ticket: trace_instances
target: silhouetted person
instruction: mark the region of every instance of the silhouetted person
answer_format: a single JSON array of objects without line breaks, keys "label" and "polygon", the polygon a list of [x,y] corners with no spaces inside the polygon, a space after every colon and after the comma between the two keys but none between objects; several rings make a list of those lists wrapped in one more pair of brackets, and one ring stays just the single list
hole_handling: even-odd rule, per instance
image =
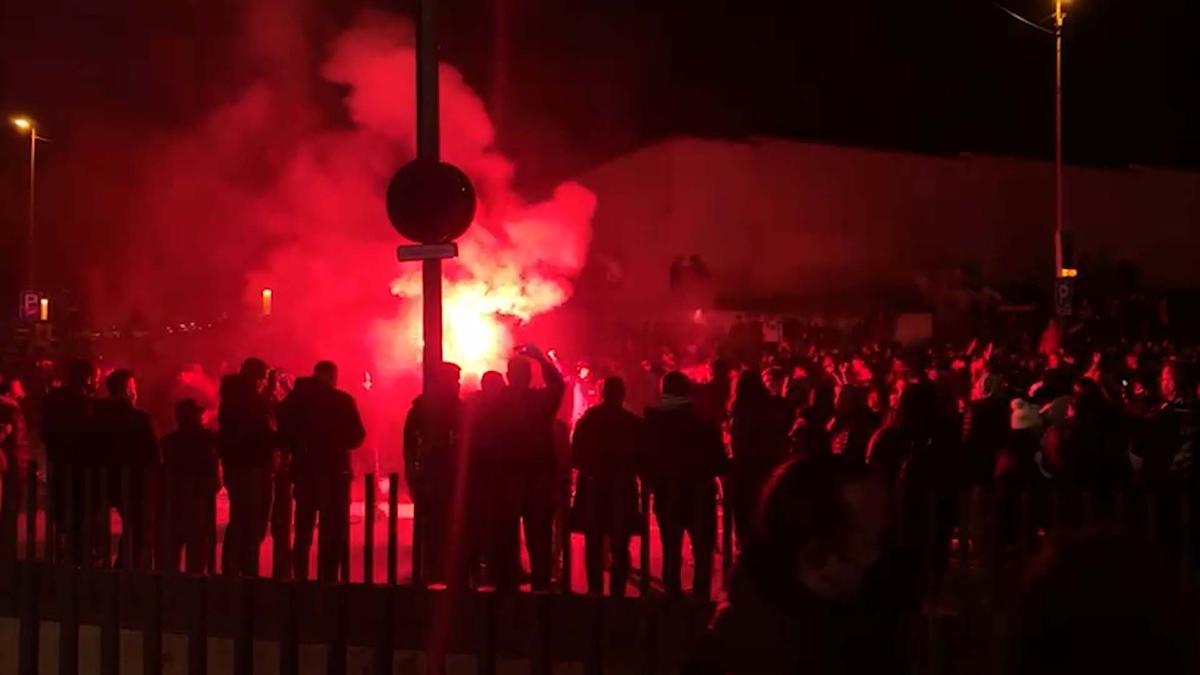
[{"label": "silhouetted person", "polygon": [[963,434],[967,478],[974,483],[988,485],[992,483],[995,473],[997,458],[1009,435],[1011,412],[1010,402],[1004,394],[998,378],[992,374],[982,379],[966,409]]},{"label": "silhouetted person", "polygon": [[716,533],[716,477],[724,472],[727,460],[720,430],[715,424],[698,413],[688,398],[690,382],[682,372],[670,372],[663,377],[661,403],[646,409],[644,443],[644,472],[654,496],[654,510],[658,520],[663,550],[663,580],[667,593],[681,594],[682,542],[685,532],[689,537],[695,562],[693,592],[698,599],[710,598]]},{"label": "silhouetted person", "polygon": [[885,576],[892,507],[888,484],[860,462],[837,456],[819,455],[794,459],[779,469],[767,487],[759,519],[737,563],[727,596],[684,674],[691,675],[837,673],[872,675],[907,672],[901,654],[894,592]]},{"label": "silhouetted person", "polygon": [[295,485],[295,539],[293,553],[293,575],[298,580],[307,580],[314,526],[319,515],[318,580],[335,581],[349,543],[349,488],[353,477],[350,453],[361,446],[366,434],[355,401],[350,394],[337,389],[338,367],[330,361],[322,361],[315,365],[312,377],[299,379],[280,407],[280,430],[290,450],[292,475]]},{"label": "silhouetted person", "polygon": [[1195,672],[1195,616],[1186,603],[1187,593],[1179,586],[1177,569],[1142,539],[1116,535],[1093,535],[1054,546],[1037,562],[1024,593],[1016,638],[1009,652],[1012,660],[1008,672],[1018,675],[1062,675],[1066,673],[1135,673],[1151,675],[1180,675]]},{"label": "silhouetted person", "polygon": [[1068,409],[1068,418],[1048,430],[1043,440],[1043,465],[1054,477],[1057,484],[1062,488],[1108,492],[1125,487],[1130,483],[1132,469],[1127,453],[1127,443],[1119,414],[1103,396],[1095,382],[1081,378],[1075,385],[1075,395]]},{"label": "silhouetted person", "polygon": [[479,564],[496,549],[496,533],[505,519],[498,516],[502,511],[496,507],[502,497],[506,478],[503,474],[503,440],[497,432],[504,423],[503,393],[506,386],[503,374],[489,370],[481,376],[480,390],[469,402],[466,438],[467,446],[467,512],[463,540],[468,549],[466,554],[478,581]]},{"label": "silhouetted person", "polygon": [[18,515],[21,509],[30,458],[28,445],[26,420],[23,405],[25,394],[22,382],[17,379],[0,380],[0,472],[2,476],[0,487],[0,560],[14,560],[16,555]]},{"label": "silhouetted person", "polygon": [[104,383],[109,397],[96,402],[93,423],[93,445],[96,455],[109,471],[109,499],[120,515],[122,531],[117,564],[123,566],[126,555],[132,552],[132,566],[141,567],[147,539],[147,469],[160,463],[159,447],[150,417],[146,412],[137,408],[137,386],[132,371],[120,369],[109,374]]},{"label": "silhouetted person", "polygon": [[222,573],[229,575],[257,576],[259,569],[259,550],[266,536],[271,513],[275,473],[278,467],[280,441],[277,431],[275,415],[269,391],[270,373],[267,363],[257,358],[249,358],[243,364],[238,374],[224,376],[220,388],[219,425],[220,454],[230,505],[229,523],[226,528],[222,553]]},{"label": "silhouetted person", "polygon": [[[507,386],[502,394],[503,420],[496,431],[502,439],[503,475],[510,478],[496,506],[501,512],[494,563],[497,587],[504,589],[515,588],[520,567],[519,528],[522,522],[530,562],[531,583],[534,590],[548,590],[551,576],[557,463],[555,451],[555,418],[565,392],[565,382],[553,363],[534,346],[518,349],[518,355],[509,361]],[[545,386],[534,389],[532,367],[535,361],[540,367]]]},{"label": "silhouetted person", "polygon": [[735,521],[735,530],[740,538],[748,534],[754,521],[762,490],[774,469],[785,460],[789,453],[789,434],[792,424],[789,407],[782,398],[772,395],[759,375],[754,370],[746,370],[739,375],[733,409],[731,431],[732,460],[728,480],[730,503]]},{"label": "silhouetted person", "polygon": [[442,362],[434,371],[426,392],[416,398],[406,418],[404,430],[404,453],[407,481],[411,495],[417,507],[417,527],[423,548],[422,562],[429,562],[427,574],[432,580],[447,582],[460,580],[465,569],[450,564],[459,562],[466,550],[457,548],[462,542],[453,530],[462,527],[461,512],[454,511],[457,498],[462,498],[465,491],[465,474],[460,473],[465,452],[463,446],[464,412],[460,396],[460,368],[456,365]]},{"label": "silhouetted person", "polygon": [[707,419],[719,427],[723,426],[728,420],[730,413],[730,404],[733,394],[733,374],[734,368],[726,361],[722,359],[716,359],[710,365],[710,381],[695,385],[690,390],[690,397],[698,412]]},{"label": "silhouetted person", "polygon": [[629,542],[632,535],[643,532],[637,481],[642,423],[640,418],[624,408],[625,386],[621,377],[610,377],[603,383],[601,403],[589,409],[577,423],[573,437],[572,464],[578,470],[571,528],[585,535],[585,557],[589,594],[603,594],[604,549],[606,541],[611,548],[612,564],[610,592],[614,597],[624,597],[630,568]]},{"label": "silhouetted person", "polygon": [[[70,363],[63,385],[50,391],[43,402],[41,431],[49,465],[51,510],[56,527],[66,543],[71,561],[77,564],[85,560],[90,561],[91,552],[83,552],[83,532],[94,509],[84,505],[84,473],[98,469],[100,463],[90,445],[90,436],[95,403],[94,396],[99,382],[99,372],[91,362],[80,360]],[[106,516],[108,505],[100,505]]]},{"label": "silhouetted person", "polygon": [[194,399],[183,399],[174,407],[177,429],[162,438],[161,443],[166,473],[166,516],[169,522],[165,569],[172,572],[178,572],[186,549],[186,572],[193,574],[204,574],[215,570],[215,561],[210,558],[215,549],[216,523],[216,499],[221,486],[220,480],[217,433],[204,427],[202,420],[203,410]]}]

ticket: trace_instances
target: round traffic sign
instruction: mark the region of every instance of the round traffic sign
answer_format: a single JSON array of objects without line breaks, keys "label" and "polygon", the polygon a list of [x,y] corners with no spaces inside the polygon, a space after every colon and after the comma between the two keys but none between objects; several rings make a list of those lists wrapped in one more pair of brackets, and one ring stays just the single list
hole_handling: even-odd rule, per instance
[{"label": "round traffic sign", "polygon": [[470,226],[475,214],[476,195],[470,180],[463,172],[453,165],[432,160],[416,159],[403,166],[392,178],[388,186],[386,203],[388,216],[395,230],[408,239],[425,244],[448,243],[460,237]]}]

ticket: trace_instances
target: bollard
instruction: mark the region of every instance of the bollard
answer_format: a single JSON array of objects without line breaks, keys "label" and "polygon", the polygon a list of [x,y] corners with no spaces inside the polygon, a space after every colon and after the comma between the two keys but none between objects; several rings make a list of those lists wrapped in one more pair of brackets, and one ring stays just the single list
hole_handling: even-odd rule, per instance
[{"label": "bollard", "polygon": [[77,596],[79,583],[77,570],[69,566],[58,567],[59,581],[59,609],[60,613],[59,632],[59,675],[77,675],[79,671],[78,650],[79,633]]},{"label": "bollard", "polygon": [[149,466],[142,472],[141,517],[141,534],[139,544],[139,553],[140,567],[145,570],[156,570],[159,562],[156,558],[156,547],[157,537],[154,536],[156,531],[156,512],[153,506],[157,504],[156,466]]},{"label": "bollard", "polygon": [[[82,567],[92,567],[94,559],[93,551],[96,547],[93,519],[88,516],[93,513],[95,489],[94,482],[94,472],[84,468],[71,478],[75,478],[82,472],[83,486],[83,495],[82,508],[72,509],[80,514],[81,522],[72,522],[73,526],[79,528],[81,533],[79,540],[81,544],[81,550],[77,552],[77,560]],[[68,516],[73,520],[74,516]],[[68,503],[72,503],[69,499]]]},{"label": "bollard", "polygon": [[189,625],[187,655],[187,675],[206,675],[207,669],[208,638],[207,631],[207,579],[203,576],[196,576],[193,581],[194,585],[195,610],[192,614]]},{"label": "bollard", "polygon": [[[477,675],[495,675],[497,670],[497,593],[493,590],[488,590],[477,593],[482,605],[477,666]],[[392,671],[387,671],[388,675]]]},{"label": "bollard", "polygon": [[394,586],[397,582],[398,550],[398,503],[399,475],[394,472],[389,475],[388,510],[387,575],[387,583]]},{"label": "bollard", "polygon": [[162,646],[162,613],[163,579],[161,574],[150,574],[148,578],[150,583],[148,602],[148,612],[143,629],[143,644],[142,648],[143,660],[143,675],[162,675],[163,669]]},{"label": "bollard", "polygon": [[346,476],[343,480],[343,487],[342,494],[344,498],[341,508],[341,526],[338,531],[340,551],[339,580],[343,583],[350,583],[351,579],[350,560],[350,542],[351,538],[350,521],[351,493],[352,485],[350,477]]},{"label": "bollard", "polygon": [[364,489],[364,539],[363,562],[363,584],[374,584],[374,568],[373,561],[375,537],[375,473],[368,473],[365,478]]},{"label": "bollard", "polygon": [[650,491],[646,483],[642,481],[641,491],[642,523],[642,530],[640,544],[640,559],[641,577],[639,587],[640,597],[647,597],[650,591],[651,575],[651,510],[652,504]]},{"label": "bollard", "polygon": [[284,596],[284,605],[281,617],[281,636],[279,642],[280,675],[299,675],[300,671],[299,658],[299,644],[297,620],[299,611],[296,582],[292,581],[283,584]]},{"label": "bollard", "polygon": [[[158,570],[173,574],[180,572],[181,557],[176,553],[182,549],[175,545],[174,539],[178,537],[186,545],[190,545],[190,533],[174,532],[172,528],[172,521],[175,517],[170,500],[172,485],[171,477],[164,467],[160,467],[159,493],[157,502],[158,506],[157,550]],[[186,553],[191,554],[191,550]]]},{"label": "bollard", "polygon": [[[272,542],[272,578],[276,580],[286,580],[291,578],[291,533],[294,508],[291,487],[287,472],[281,470],[275,477],[273,489],[275,497],[270,527]],[[256,567],[252,576],[257,576],[258,571]],[[255,555],[255,561],[259,556]]]}]

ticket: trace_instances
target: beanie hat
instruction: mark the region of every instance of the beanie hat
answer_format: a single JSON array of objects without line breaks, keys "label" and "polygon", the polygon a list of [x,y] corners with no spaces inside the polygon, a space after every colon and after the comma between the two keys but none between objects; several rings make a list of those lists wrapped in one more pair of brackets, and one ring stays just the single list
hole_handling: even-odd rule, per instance
[{"label": "beanie hat", "polygon": [[1023,399],[1014,399],[1011,403],[1012,412],[1011,419],[1011,429],[1016,430],[1031,429],[1036,428],[1042,425],[1043,419],[1034,405]]}]

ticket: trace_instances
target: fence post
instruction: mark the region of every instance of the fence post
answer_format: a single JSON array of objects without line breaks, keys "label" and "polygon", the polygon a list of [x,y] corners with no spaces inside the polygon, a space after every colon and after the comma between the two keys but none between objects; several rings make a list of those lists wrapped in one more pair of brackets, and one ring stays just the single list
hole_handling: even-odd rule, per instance
[{"label": "fence post", "polygon": [[597,598],[591,605],[592,609],[591,642],[585,658],[584,667],[584,675],[603,675],[604,669],[604,657],[605,635],[604,615],[605,599]]},{"label": "fence post", "polygon": [[347,609],[346,584],[331,583],[322,585],[321,589],[326,597],[333,598],[333,634],[328,645],[327,668],[328,675],[347,675],[347,654],[346,617]]},{"label": "fence post", "polygon": [[651,580],[651,509],[652,505],[651,492],[646,482],[643,479],[641,487],[642,529],[640,544],[640,559],[641,577],[639,587],[639,593],[642,598],[649,596]]},{"label": "fence post", "polygon": [[[73,522],[73,527],[78,527],[81,533],[79,538],[81,550],[76,552],[79,564],[83,567],[91,567],[95,557],[93,553],[98,542],[94,541],[97,535],[94,531],[95,519],[88,516],[94,512],[95,488],[94,484],[95,480],[94,472],[85,467],[77,473],[82,473],[83,485],[83,500],[81,505],[73,504],[72,500],[67,501],[73,505],[72,511],[78,513],[79,522]],[[68,519],[73,519],[77,516],[71,515]],[[71,477],[77,480],[78,475]]]},{"label": "fence post", "polygon": [[366,473],[364,488],[364,538],[363,561],[363,584],[374,584],[374,566],[375,524],[375,498],[376,479],[374,473]]},{"label": "fence post", "polygon": [[642,675],[656,675],[658,668],[659,642],[658,617],[658,603],[656,599],[640,603],[640,607],[643,613],[645,633],[644,648],[644,658],[642,666]]},{"label": "fence post", "polygon": [[39,596],[39,570],[35,562],[29,558],[20,567],[23,579],[20,589],[20,618],[18,652],[18,675],[38,675],[40,640],[40,616],[38,604]]},{"label": "fence post", "polygon": [[100,657],[101,661],[100,668],[101,675],[120,675],[120,606],[119,571],[113,570],[103,573],[102,579],[104,586],[104,602],[102,610],[100,631],[101,651]]},{"label": "fence post", "polygon": [[280,675],[300,675],[297,616],[299,612],[297,597],[297,583],[293,581],[287,581],[282,586],[284,593],[284,602],[279,650]]},{"label": "fence post", "polygon": [[343,487],[341,493],[344,502],[339,506],[341,510],[341,523],[345,526],[339,533],[340,538],[339,545],[339,557],[340,561],[338,577],[342,583],[350,583],[351,579],[350,559],[351,533],[350,525],[351,515],[351,499],[352,481],[349,475],[342,477]]},{"label": "fence post", "polygon": [[534,592],[534,597],[536,617],[536,633],[537,637],[535,649],[530,659],[531,675],[552,675],[552,654],[551,647],[552,631],[550,594],[545,592]]},{"label": "fence post", "polygon": [[[173,485],[165,466],[160,466],[158,470],[159,479],[158,508],[157,549],[158,563],[157,569],[173,574],[179,573],[181,563],[186,570],[186,557],[182,555],[177,557],[176,552],[179,548],[174,545],[173,539],[178,536],[189,546],[195,538],[173,531],[172,522],[174,515],[170,497]],[[188,523],[189,528],[195,523]],[[192,554],[189,549],[187,555]]]},{"label": "fence post", "polygon": [[[27,465],[25,505],[26,517],[26,560],[31,562],[37,559],[37,522],[38,500],[38,466],[36,462],[31,462]],[[14,541],[14,559],[17,548]],[[46,550],[50,548],[49,543]]]},{"label": "fence post", "polygon": [[142,516],[140,567],[144,570],[154,570],[158,568],[158,562],[156,558],[157,545],[156,524],[158,497],[158,488],[156,478],[156,467],[152,465],[145,468],[142,472],[141,516]]},{"label": "fence post", "polygon": [[387,576],[387,583],[394,586],[397,582],[398,550],[398,501],[399,479],[398,473],[392,472],[389,476],[388,507]]},{"label": "fence post", "polygon": [[[43,559],[49,562],[59,563],[59,553],[57,543],[57,529],[54,514],[56,513],[58,497],[55,490],[52,486],[57,484],[57,479],[52,472],[53,467],[47,462],[46,469],[46,492],[43,504],[44,526],[44,540]],[[30,463],[30,472],[36,474],[36,463]]]},{"label": "fence post", "polygon": [[1031,494],[1027,491],[1023,491],[1020,496],[1019,529],[1019,550],[1021,565],[1023,566],[1029,558],[1031,550],[1032,520],[1032,499]]},{"label": "fence post", "polygon": [[150,588],[149,599],[149,615],[146,619],[143,630],[143,675],[162,675],[163,668],[162,649],[162,612],[163,578],[161,574],[154,573],[149,575]]},{"label": "fence post", "polygon": [[411,563],[412,585],[421,587],[423,576],[424,534],[424,515],[422,507],[422,499],[419,488],[413,491],[413,518],[411,550]]},{"label": "fence post", "polygon": [[62,566],[57,568],[59,576],[58,582],[60,586],[59,599],[60,620],[59,625],[59,675],[78,675],[78,603],[77,599],[78,585],[78,570],[71,566]]},{"label": "fence post", "polygon": [[373,658],[373,675],[393,675],[394,669],[393,637],[395,630],[395,614],[396,592],[394,588],[388,587],[374,591],[380,603],[380,618],[374,643]]},{"label": "fence post", "polygon": [[253,675],[254,663],[253,649],[254,645],[254,579],[244,576],[239,579],[237,589],[240,596],[238,620],[234,639],[233,670],[234,675]]},{"label": "fence post", "polygon": [[207,577],[198,575],[194,580],[194,589],[196,601],[196,609],[191,618],[188,636],[187,661],[187,675],[206,675],[207,669],[208,636],[207,631]]},{"label": "fence post", "polygon": [[477,675],[495,675],[497,667],[497,594],[494,590],[479,591],[478,596],[482,604],[482,611],[480,631],[480,644],[477,660]]},{"label": "fence post", "polygon": [[1146,520],[1146,535],[1152,543],[1158,543],[1159,535],[1157,527],[1158,494],[1150,491],[1147,495]]}]

